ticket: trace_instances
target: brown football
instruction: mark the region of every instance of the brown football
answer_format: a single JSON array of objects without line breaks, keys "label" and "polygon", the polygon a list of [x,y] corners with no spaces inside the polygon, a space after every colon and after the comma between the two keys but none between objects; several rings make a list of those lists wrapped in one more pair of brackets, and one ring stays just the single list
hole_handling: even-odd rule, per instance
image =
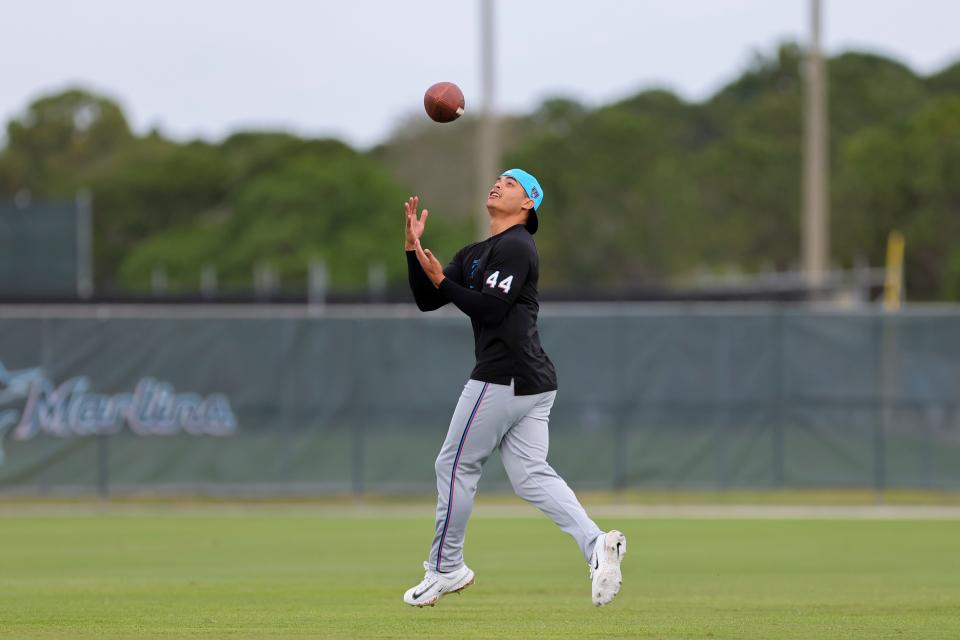
[{"label": "brown football", "polygon": [[456,84],[449,82],[438,82],[428,88],[424,95],[424,107],[427,114],[432,120],[442,123],[452,122],[464,113],[465,102],[463,93]]}]

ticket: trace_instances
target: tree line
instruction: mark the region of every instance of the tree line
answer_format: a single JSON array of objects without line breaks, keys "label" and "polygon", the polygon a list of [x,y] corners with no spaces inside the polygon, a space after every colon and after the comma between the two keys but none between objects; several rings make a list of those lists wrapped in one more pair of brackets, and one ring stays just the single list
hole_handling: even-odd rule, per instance
[{"label": "tree line", "polygon": [[[482,204],[473,154],[477,122],[468,118],[451,125],[436,125],[417,115],[376,148],[359,151],[335,139],[305,139],[281,132],[241,131],[221,141],[174,141],[157,131],[136,135],[116,100],[78,88],[39,98],[6,125],[6,143],[0,151],[0,199],[27,193],[35,200],[72,198],[81,187],[91,190],[94,204],[94,267],[99,290],[138,292],[149,291],[152,266],[164,265],[173,291],[196,291],[201,269],[214,266],[223,290],[249,291],[255,264],[269,261],[286,287],[303,290],[309,260],[323,260],[335,289],[363,288],[371,263],[384,265],[389,283],[400,285],[406,276],[401,250],[401,202],[415,192],[432,212],[425,241],[443,258],[474,238],[475,217]],[[546,192],[538,235],[542,288],[622,288],[681,285],[706,272],[751,273],[794,268],[799,264],[802,148],[803,51],[787,43],[768,55],[759,55],[740,76],[702,102],[689,102],[664,89],[645,90],[618,102],[592,108],[562,96],[544,101],[533,113],[503,117],[504,166],[523,166],[538,176]],[[907,237],[906,286],[911,299],[960,301],[960,62],[924,78],[894,59],[850,51],[828,60],[831,256],[836,266],[883,265],[887,233],[896,228]]]}]

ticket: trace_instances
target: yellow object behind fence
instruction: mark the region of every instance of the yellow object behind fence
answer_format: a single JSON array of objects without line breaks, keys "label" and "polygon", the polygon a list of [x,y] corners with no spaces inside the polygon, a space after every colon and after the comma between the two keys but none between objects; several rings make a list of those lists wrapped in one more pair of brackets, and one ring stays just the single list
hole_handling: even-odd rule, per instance
[{"label": "yellow object behind fence", "polygon": [[884,290],[884,309],[888,311],[894,311],[899,310],[903,296],[903,265],[905,242],[903,234],[896,230],[889,232],[888,238]]}]

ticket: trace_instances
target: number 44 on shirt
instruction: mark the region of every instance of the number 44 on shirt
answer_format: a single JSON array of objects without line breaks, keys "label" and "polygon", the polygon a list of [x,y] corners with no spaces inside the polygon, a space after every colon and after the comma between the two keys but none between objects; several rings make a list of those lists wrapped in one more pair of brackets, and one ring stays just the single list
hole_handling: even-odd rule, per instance
[{"label": "number 44 on shirt", "polygon": [[494,271],[485,281],[486,286],[491,287],[496,287],[500,289],[505,293],[508,293],[511,287],[513,279],[512,275],[507,276],[502,280],[498,282],[500,275],[500,271]]}]

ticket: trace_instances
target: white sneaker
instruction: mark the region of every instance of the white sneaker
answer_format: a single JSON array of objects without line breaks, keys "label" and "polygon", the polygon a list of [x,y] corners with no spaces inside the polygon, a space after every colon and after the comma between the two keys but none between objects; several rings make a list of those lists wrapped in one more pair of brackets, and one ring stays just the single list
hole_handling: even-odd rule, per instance
[{"label": "white sneaker", "polygon": [[465,565],[455,571],[447,573],[439,573],[429,568],[429,563],[425,562],[424,567],[426,571],[423,580],[417,585],[406,591],[403,597],[405,603],[416,607],[434,606],[441,597],[450,593],[457,593],[475,583],[475,573]]},{"label": "white sneaker", "polygon": [[626,539],[623,533],[616,530],[612,530],[599,536],[596,542],[590,563],[590,574],[592,582],[592,601],[597,606],[603,606],[611,602],[618,593],[622,582],[621,561],[626,552]]}]

